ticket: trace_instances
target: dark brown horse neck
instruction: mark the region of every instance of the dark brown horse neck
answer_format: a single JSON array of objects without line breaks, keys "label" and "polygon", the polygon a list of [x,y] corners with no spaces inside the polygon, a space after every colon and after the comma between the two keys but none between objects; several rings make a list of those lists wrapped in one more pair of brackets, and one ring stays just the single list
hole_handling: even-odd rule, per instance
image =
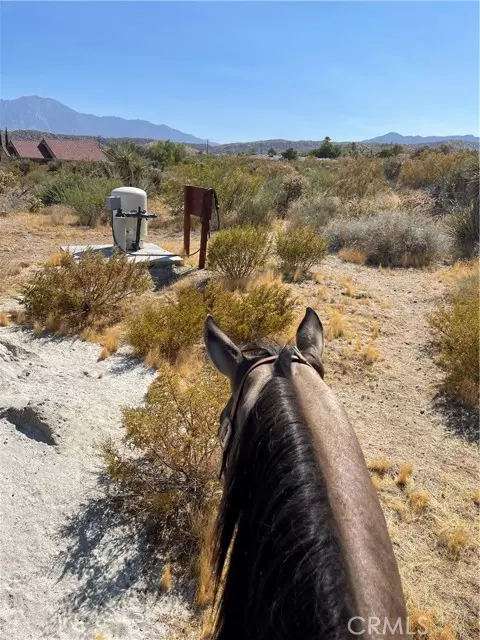
[{"label": "dark brown horse neck", "polygon": [[217,578],[225,577],[215,634],[216,640],[318,639],[404,637],[406,613],[398,571],[383,515],[355,434],[335,396],[314,369],[296,361],[292,350],[284,349],[275,362],[266,362],[252,370],[242,382],[235,397],[234,423],[217,534]]}]

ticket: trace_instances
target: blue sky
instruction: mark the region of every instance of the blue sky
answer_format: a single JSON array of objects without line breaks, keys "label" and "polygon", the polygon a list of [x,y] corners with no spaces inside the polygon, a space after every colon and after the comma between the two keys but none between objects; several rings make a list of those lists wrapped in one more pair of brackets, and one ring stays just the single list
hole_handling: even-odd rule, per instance
[{"label": "blue sky", "polygon": [[3,99],[35,94],[56,99],[81,112],[145,119],[220,142],[274,138],[319,139],[329,134],[335,140],[360,140],[394,130],[404,134],[435,135],[478,133],[479,81],[479,8],[476,2],[387,2],[175,2],[3,2],[1,8],[1,92]]}]

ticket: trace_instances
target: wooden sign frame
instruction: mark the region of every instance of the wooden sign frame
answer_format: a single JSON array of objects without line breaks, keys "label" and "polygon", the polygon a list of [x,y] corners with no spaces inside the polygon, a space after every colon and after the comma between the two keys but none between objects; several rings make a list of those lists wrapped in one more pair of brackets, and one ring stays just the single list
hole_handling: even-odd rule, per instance
[{"label": "wooden sign frame", "polygon": [[188,257],[190,253],[191,215],[199,217],[201,221],[201,232],[198,269],[205,269],[208,236],[210,229],[210,221],[214,204],[214,193],[213,189],[209,189],[187,185],[184,188],[184,252]]}]

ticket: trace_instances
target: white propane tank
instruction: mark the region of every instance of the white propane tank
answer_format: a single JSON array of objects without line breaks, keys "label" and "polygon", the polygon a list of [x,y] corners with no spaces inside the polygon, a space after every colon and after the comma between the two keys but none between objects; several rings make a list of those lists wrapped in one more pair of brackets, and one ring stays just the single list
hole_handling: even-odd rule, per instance
[{"label": "white propane tank", "polygon": [[[118,217],[116,210],[112,212],[112,229],[114,242],[122,251],[131,251],[135,249],[137,226],[137,218]],[[147,195],[145,191],[141,189],[133,187],[121,187],[113,190],[111,194],[112,198],[116,197],[120,199],[122,213],[138,212],[138,207],[143,212],[147,212]],[[145,240],[147,236],[147,220],[143,218],[140,222],[141,226],[139,248],[143,248]]]}]

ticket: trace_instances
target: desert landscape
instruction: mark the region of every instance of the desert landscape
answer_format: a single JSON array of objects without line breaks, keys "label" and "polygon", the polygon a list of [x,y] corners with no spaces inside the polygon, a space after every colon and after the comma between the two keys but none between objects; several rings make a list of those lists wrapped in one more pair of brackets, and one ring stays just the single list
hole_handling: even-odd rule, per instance
[{"label": "desert landscape", "polygon": [[[290,342],[307,305],[315,308],[325,326],[325,380],[340,398],[357,435],[382,506],[401,575],[414,637],[442,640],[477,638],[478,544],[476,528],[479,501],[478,470],[478,155],[452,145],[436,148],[337,149],[326,138],[322,151],[303,157],[211,156],[186,150],[183,145],[119,143],[105,149],[109,162],[37,163],[7,158],[0,167],[0,258],[2,281],[0,296],[0,426],[2,439],[1,626],[5,636],[32,640],[210,638],[212,587],[209,569],[211,523],[220,496],[218,417],[228,397],[227,387],[206,363],[201,330],[208,311],[230,335],[245,343],[256,339]],[[88,252],[76,262],[60,246],[111,244],[105,198],[112,188],[128,184],[146,189],[156,219],[149,227],[148,241],[183,255],[183,184],[216,188],[220,205],[220,230],[214,228],[208,246],[207,269],[198,271],[196,254],[160,282],[121,255],[106,261]],[[200,233],[192,230],[192,255],[199,247]]]}]

